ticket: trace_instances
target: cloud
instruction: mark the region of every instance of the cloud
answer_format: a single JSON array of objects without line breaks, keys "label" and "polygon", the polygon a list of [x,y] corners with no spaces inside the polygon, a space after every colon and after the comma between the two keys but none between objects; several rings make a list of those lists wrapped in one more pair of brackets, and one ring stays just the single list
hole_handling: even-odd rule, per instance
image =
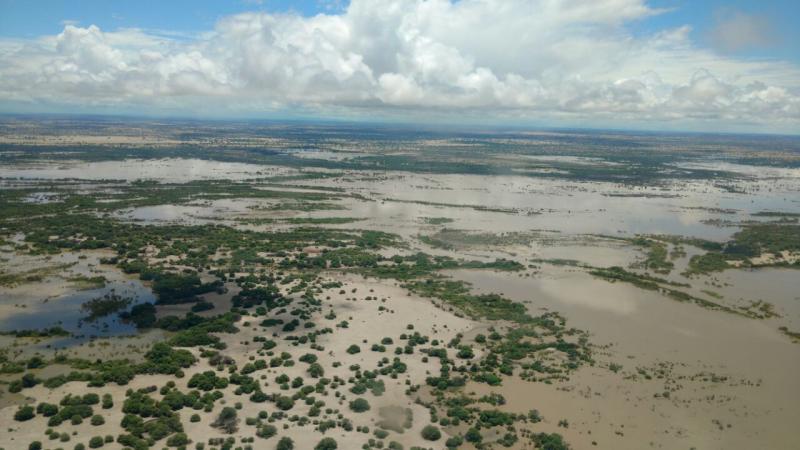
[{"label": "cloud", "polygon": [[212,30],[186,39],[134,29],[112,31],[67,25],[60,34],[26,41],[0,41],[0,102],[16,105],[75,105],[150,112],[164,110],[214,115],[258,115],[268,111],[310,110],[315,114],[346,114],[416,118],[429,114],[455,118],[473,114],[488,118],[617,124],[648,123],[660,128],[666,122],[694,123],[701,120],[716,128],[742,125],[794,130],[800,123],[800,68],[785,62],[740,60],[697,47],[690,39],[690,28],[686,26],[642,36],[630,34],[626,25],[659,13],[640,0],[419,0],[354,0],[341,12],[305,17],[294,14],[245,13],[222,18]]},{"label": "cloud", "polygon": [[724,52],[734,52],[767,46],[774,43],[775,39],[769,19],[764,16],[746,14],[740,11],[730,10],[716,12],[716,23],[710,33],[711,40],[715,47]]}]

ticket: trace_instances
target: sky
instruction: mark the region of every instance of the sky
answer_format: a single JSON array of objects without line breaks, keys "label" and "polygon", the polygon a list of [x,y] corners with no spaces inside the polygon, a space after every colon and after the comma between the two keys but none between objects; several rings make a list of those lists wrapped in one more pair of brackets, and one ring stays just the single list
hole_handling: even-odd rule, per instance
[{"label": "sky", "polygon": [[0,113],[77,113],[214,118],[294,118],[497,125],[800,134],[800,0],[357,0],[240,0],[222,1],[200,0],[0,0]]}]

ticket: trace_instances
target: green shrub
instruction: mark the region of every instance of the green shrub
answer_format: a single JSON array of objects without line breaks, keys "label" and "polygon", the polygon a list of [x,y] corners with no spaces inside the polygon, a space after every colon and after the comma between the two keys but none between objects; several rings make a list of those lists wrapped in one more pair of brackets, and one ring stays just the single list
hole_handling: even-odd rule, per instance
[{"label": "green shrub", "polygon": [[338,446],[337,442],[333,438],[327,437],[321,440],[314,448],[314,450],[337,450]]},{"label": "green shrub", "polygon": [[294,450],[294,442],[291,438],[287,437],[282,437],[278,442],[276,446],[276,450]]},{"label": "green shrub", "polygon": [[14,420],[22,422],[32,419],[35,415],[35,411],[33,407],[28,405],[20,407],[14,414]]},{"label": "green shrub", "polygon": [[256,433],[257,436],[265,439],[269,439],[277,434],[277,429],[275,426],[267,424],[259,428]]},{"label": "green shrub", "polygon": [[370,404],[366,399],[362,398],[358,398],[348,403],[351,410],[357,413],[368,411],[370,408]]},{"label": "green shrub", "polygon": [[465,435],[465,439],[469,442],[476,443],[480,443],[482,440],[482,436],[479,430],[473,427],[468,429]]},{"label": "green shrub", "polygon": [[423,428],[421,432],[421,436],[426,440],[431,441],[436,441],[441,438],[441,434],[440,430],[436,427],[432,425],[428,425]]},{"label": "green shrub", "polygon": [[100,436],[93,436],[89,441],[89,447],[93,449],[102,447],[105,443],[103,438]]}]

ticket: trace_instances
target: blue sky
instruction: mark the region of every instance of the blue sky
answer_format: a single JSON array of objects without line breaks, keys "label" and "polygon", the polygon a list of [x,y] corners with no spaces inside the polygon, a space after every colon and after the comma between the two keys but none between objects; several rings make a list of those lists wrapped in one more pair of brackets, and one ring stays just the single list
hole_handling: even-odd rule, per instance
[{"label": "blue sky", "polygon": [[780,58],[800,62],[800,11],[800,0],[650,0],[649,4],[655,8],[662,8],[669,11],[643,21],[635,28],[644,32],[651,32],[655,30],[687,24],[693,26],[693,38],[702,45],[712,46],[709,37],[719,18],[723,18],[732,11],[763,16],[768,22],[774,35],[772,43],[755,49],[739,52],[739,54],[752,57]]},{"label": "blue sky", "polygon": [[184,0],[140,0],[130,1],[108,0],[0,0],[0,35],[15,37],[32,37],[45,34],[56,34],[62,30],[64,20],[76,21],[81,25],[97,25],[103,29],[111,30],[119,27],[175,31],[180,32],[197,32],[210,30],[221,17],[241,12],[259,10],[274,12],[293,11],[307,16],[330,11],[325,5],[332,4],[315,0],[307,1],[273,0],[256,1]]},{"label": "blue sky", "polygon": [[800,133],[800,0],[425,0],[304,0],[136,0],[0,0],[0,113],[62,112],[213,117],[303,117],[457,122],[468,121],[562,126]]}]

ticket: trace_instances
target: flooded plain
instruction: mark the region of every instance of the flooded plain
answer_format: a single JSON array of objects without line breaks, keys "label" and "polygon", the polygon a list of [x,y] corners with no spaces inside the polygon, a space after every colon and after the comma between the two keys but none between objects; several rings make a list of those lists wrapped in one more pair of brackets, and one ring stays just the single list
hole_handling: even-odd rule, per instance
[{"label": "flooded plain", "polygon": [[[408,243],[405,254],[418,251],[468,260],[512,259],[526,268],[521,272],[458,270],[444,272],[451,279],[465,281],[478,293],[498,293],[524,304],[531,314],[558,312],[575,328],[588,331],[596,351],[596,365],[582,368],[568,381],[551,384],[529,383],[513,376],[498,388],[472,383],[467,388],[479,393],[500,392],[508,399],[508,410],[522,412],[538,407],[548,430],[563,434],[574,448],[748,449],[753,448],[800,448],[800,345],[779,329],[800,330],[800,274],[793,268],[734,269],[692,276],[682,274],[700,250],[687,244],[680,254],[672,244],[674,270],[660,276],[680,291],[736,309],[760,301],[770,303],[771,313],[760,319],[703,307],[667,296],[663,290],[647,290],[630,283],[612,282],[593,275],[590,268],[618,266],[639,274],[647,252],[625,240],[640,235],[669,235],[723,242],[731,238],[743,223],[773,220],[761,212],[800,213],[800,169],[770,169],[716,162],[675,166],[736,172],[743,175],[735,181],[671,181],[650,186],[506,175],[431,174],[373,171],[327,171],[325,176],[306,176],[268,188],[284,192],[319,192],[332,194],[325,207],[280,208],[282,199],[253,198],[191,199],[185,202],[121,208],[102,213],[121,222],[140,225],[179,224],[191,225],[222,224],[245,230],[288,229],[297,224],[316,223],[331,229],[365,229],[399,234]],[[50,257],[19,258],[8,245],[0,256],[4,275],[58,265],[62,267],[33,280],[0,286],[0,332],[59,326],[74,336],[28,347],[34,351],[84,345],[87,340],[136,335],[136,329],[113,314],[88,321],[82,305],[93,298],[116,294],[130,300],[127,306],[155,300],[148,284],[99,262],[99,253],[76,252]],[[199,160],[161,159],[71,163],[38,163],[0,167],[4,184],[42,182],[42,190],[30,202],[64,202],[63,198],[45,187],[60,180],[154,180],[163,184],[222,179],[258,185],[267,177],[316,174],[325,171]],[[444,247],[426,238],[444,230],[457,230],[481,238]],[[78,277],[103,277],[102,286],[76,288],[69,280]],[[305,155],[346,160],[352,156],[319,152]],[[592,158],[566,161],[577,164],[605,164]],[[215,303],[230,305],[229,295],[214,299]],[[166,306],[162,314],[186,309]],[[106,187],[88,184],[87,191]],[[570,427],[555,425],[564,418]],[[3,336],[9,346],[15,339]],[[119,345],[133,345],[122,338]]]}]

